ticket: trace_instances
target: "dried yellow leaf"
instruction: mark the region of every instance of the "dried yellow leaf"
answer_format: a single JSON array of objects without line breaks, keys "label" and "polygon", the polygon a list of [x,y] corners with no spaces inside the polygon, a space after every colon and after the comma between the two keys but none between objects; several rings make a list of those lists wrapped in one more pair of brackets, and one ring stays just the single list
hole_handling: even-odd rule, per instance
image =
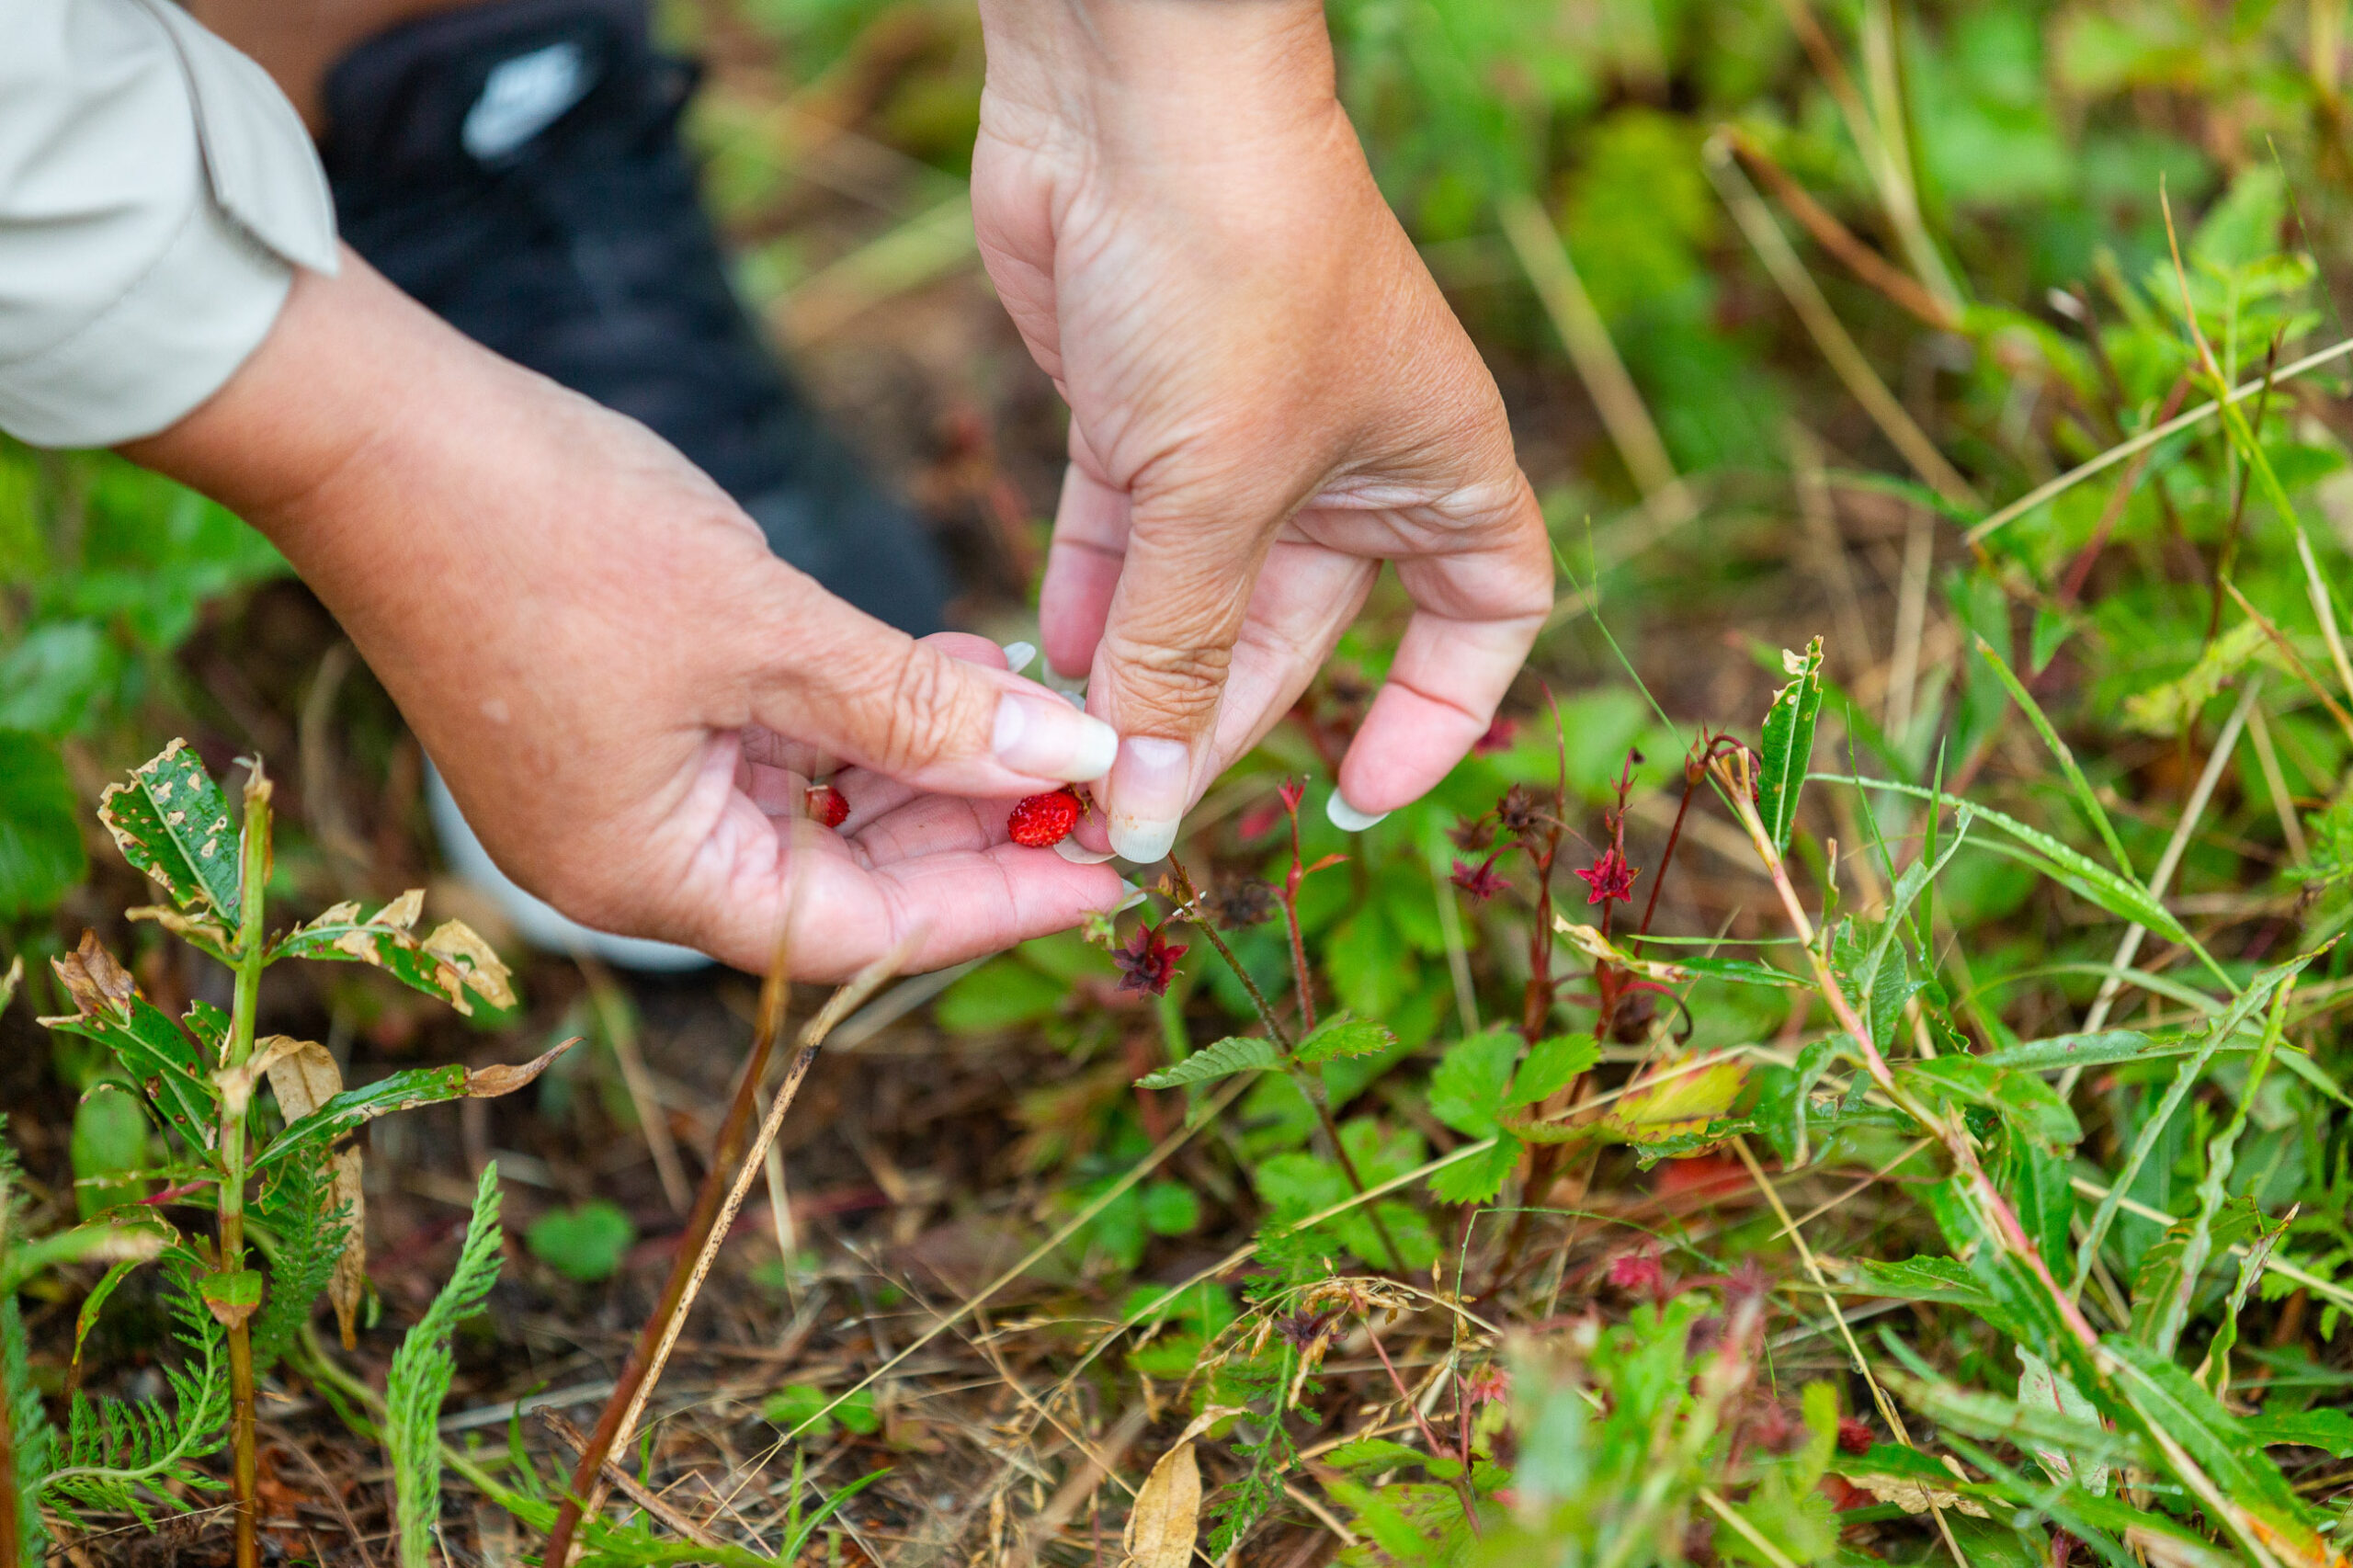
[{"label": "dried yellow leaf", "polygon": [[1186,1568],[1197,1540],[1201,1494],[1200,1480],[1192,1440],[1188,1438],[1176,1444],[1156,1462],[1138,1494],[1123,1536],[1124,1557],[1120,1568]]},{"label": "dried yellow leaf", "polygon": [[[423,951],[457,971],[472,990],[502,1010],[515,1007],[517,999],[512,989],[510,971],[485,940],[460,921],[450,920],[437,927],[421,944]],[[470,1012],[461,993],[453,990],[451,999],[461,1012]]]}]

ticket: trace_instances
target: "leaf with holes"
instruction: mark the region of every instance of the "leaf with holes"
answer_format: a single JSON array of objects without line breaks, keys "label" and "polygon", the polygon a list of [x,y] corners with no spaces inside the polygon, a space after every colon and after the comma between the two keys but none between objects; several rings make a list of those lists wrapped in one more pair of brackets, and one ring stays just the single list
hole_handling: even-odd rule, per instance
[{"label": "leaf with holes", "polygon": [[449,920],[420,939],[413,929],[422,911],[423,890],[412,889],[364,918],[358,902],[341,903],[280,938],[268,954],[271,963],[287,957],[317,960],[363,962],[381,969],[414,989],[443,999],[462,1015],[471,1016],[474,1008],[469,994],[500,1011],[517,1005],[508,969],[485,942],[461,922]]},{"label": "leaf with holes", "polygon": [[130,863],[159,883],[183,910],[214,915],[225,926],[233,930],[242,915],[239,879],[239,837],[226,797],[185,740],[176,739],[161,753],[133,771],[129,782],[110,785],[100,798],[99,817]]},{"label": "leaf with holes", "polygon": [[1798,801],[1808,773],[1815,729],[1823,697],[1823,640],[1816,636],[1802,653],[1783,652],[1783,670],[1794,678],[1776,695],[1762,731],[1757,812],[1775,849],[1785,850],[1795,824]]}]

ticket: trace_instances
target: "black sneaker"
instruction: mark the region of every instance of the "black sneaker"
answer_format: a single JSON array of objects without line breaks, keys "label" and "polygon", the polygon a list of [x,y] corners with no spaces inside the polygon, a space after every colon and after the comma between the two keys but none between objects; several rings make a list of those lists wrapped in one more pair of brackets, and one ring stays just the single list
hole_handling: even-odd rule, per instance
[{"label": "black sneaker", "polygon": [[676,129],[695,73],[653,48],[642,0],[498,0],[405,23],[362,44],[331,69],[324,86],[329,129],[321,146],[345,239],[395,284],[478,342],[652,427],[710,475],[760,522],[775,551],[853,604],[916,635],[939,628],[947,575],[934,546],[907,508],[883,494],[795,389],[736,300]]}]

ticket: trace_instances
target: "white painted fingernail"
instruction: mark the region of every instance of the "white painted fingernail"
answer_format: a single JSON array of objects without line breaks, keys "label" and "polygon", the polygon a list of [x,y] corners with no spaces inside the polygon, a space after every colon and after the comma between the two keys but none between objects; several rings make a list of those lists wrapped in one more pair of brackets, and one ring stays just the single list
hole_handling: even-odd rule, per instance
[{"label": "white painted fingernail", "polygon": [[1073,836],[1067,836],[1053,845],[1054,851],[1062,858],[1074,864],[1083,865],[1099,864],[1115,858],[1111,850],[1097,851],[1086,848]]},{"label": "white painted fingernail", "polygon": [[1004,644],[1003,649],[1009,673],[1019,674],[1035,659],[1037,653],[1035,645],[1026,642],[1018,641]]},{"label": "white painted fingernail", "polygon": [[1336,788],[1326,801],[1326,816],[1333,824],[1347,832],[1354,833],[1365,831],[1383,821],[1389,812],[1366,813],[1349,805]]},{"label": "white painted fingernail", "polygon": [[1053,700],[1051,695],[1007,692],[1000,698],[995,719],[992,749],[996,760],[1017,774],[1073,781],[1098,779],[1110,770],[1119,752],[1118,736],[1108,723]]},{"label": "white painted fingernail", "polygon": [[1189,756],[1184,743],[1161,737],[1131,737],[1122,744],[1108,791],[1107,825],[1112,848],[1120,858],[1144,865],[1165,858],[1174,846],[1190,784]]},{"label": "white painted fingernail", "polygon": [[1139,888],[1133,888],[1132,884],[1126,884],[1131,889],[1110,912],[1114,915],[1123,914],[1142,904],[1146,899],[1145,892]]}]

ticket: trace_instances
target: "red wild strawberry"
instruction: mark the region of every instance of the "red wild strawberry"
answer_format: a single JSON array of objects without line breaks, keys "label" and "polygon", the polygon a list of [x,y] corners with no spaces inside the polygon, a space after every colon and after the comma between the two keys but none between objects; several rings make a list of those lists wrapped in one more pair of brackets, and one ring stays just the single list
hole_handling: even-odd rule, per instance
[{"label": "red wild strawberry", "polygon": [[1081,807],[1075,793],[1067,788],[1023,799],[1014,807],[1007,820],[1008,832],[1014,843],[1031,847],[1051,847],[1067,836],[1078,822]]},{"label": "red wild strawberry", "polygon": [[810,786],[806,792],[806,807],[810,818],[828,828],[839,828],[849,813],[849,806],[844,796],[829,783]]}]

